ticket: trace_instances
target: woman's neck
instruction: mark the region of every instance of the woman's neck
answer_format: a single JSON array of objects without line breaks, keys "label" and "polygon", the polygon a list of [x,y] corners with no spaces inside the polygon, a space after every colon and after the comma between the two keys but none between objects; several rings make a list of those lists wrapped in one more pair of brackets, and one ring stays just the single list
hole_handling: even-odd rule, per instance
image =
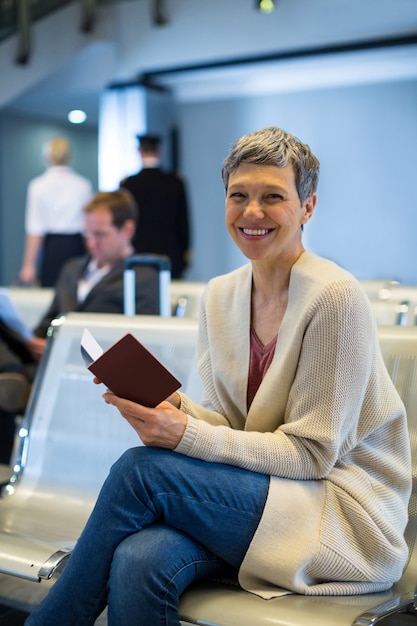
[{"label": "woman's neck", "polygon": [[275,337],[277,336],[287,308],[288,300],[288,293],[291,271],[295,261],[290,263],[270,264],[254,261],[252,264],[252,273],[251,318],[251,324],[261,342],[266,345]]}]

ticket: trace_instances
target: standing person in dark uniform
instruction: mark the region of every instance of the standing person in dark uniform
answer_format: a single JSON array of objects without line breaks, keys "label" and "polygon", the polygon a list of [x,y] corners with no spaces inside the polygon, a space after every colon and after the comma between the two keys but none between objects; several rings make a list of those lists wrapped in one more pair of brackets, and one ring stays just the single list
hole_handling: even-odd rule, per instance
[{"label": "standing person in dark uniform", "polygon": [[143,168],[140,172],[121,181],[120,185],[130,191],[134,197],[139,207],[139,227],[134,240],[135,248],[138,253],[149,253],[167,255],[171,261],[171,276],[176,279],[181,278],[190,261],[190,241],[188,208],[185,187],[183,181],[173,173],[164,172],[160,166],[160,138],[156,136],[146,135],[137,137],[139,141],[139,152],[141,156]]},{"label": "standing person in dark uniform", "polygon": [[28,186],[25,224],[26,232],[25,248],[22,266],[19,275],[20,282],[27,285],[34,284],[38,274],[37,266],[40,259],[39,278],[40,287],[54,287],[62,267],[68,259],[85,254],[85,249],[82,235],[83,225],[83,208],[93,195],[92,184],[88,179],[78,174],[69,166],[70,156],[70,144],[64,137],[56,137],[44,146],[44,156],[48,169],[40,176],[33,179]]}]

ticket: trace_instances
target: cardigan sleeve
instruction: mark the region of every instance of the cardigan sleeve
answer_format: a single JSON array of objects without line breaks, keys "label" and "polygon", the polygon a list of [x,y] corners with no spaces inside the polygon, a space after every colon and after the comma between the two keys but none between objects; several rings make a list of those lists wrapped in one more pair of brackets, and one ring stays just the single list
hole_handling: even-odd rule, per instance
[{"label": "cardigan sleeve", "polygon": [[[271,432],[235,430],[225,425],[213,426],[213,419],[207,420],[207,416],[199,411],[197,405],[191,407],[186,432],[176,451],[202,459],[236,465],[250,470],[291,479],[319,479],[327,476],[338,462],[383,423],[403,411],[402,404],[391,382],[380,355],[375,324],[370,306],[354,281],[339,281],[323,288],[305,312],[305,331],[298,357],[298,365],[287,399],[284,422]],[[269,401],[273,403],[279,381],[269,379]]]}]

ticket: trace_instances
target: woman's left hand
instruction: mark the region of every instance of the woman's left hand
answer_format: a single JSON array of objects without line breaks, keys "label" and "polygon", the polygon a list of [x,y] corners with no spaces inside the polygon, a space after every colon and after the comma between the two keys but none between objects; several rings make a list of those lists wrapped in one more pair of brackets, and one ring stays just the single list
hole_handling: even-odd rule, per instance
[{"label": "woman's left hand", "polygon": [[188,419],[186,414],[174,406],[171,402],[167,400],[161,403],[155,408],[149,408],[128,400],[119,397],[108,391],[103,394],[104,402],[114,405],[137,433],[142,441],[146,446],[173,449],[178,445],[184,433]]}]

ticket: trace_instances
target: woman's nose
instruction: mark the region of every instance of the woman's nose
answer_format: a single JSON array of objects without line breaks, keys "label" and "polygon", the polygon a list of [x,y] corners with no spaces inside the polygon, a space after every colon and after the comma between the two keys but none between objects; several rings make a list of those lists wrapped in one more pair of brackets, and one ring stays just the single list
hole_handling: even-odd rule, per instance
[{"label": "woman's nose", "polygon": [[244,213],[248,215],[256,215],[261,214],[262,216],[264,215],[264,211],[262,205],[262,204],[259,200],[254,198],[255,199],[249,199],[245,207],[245,209]]}]

